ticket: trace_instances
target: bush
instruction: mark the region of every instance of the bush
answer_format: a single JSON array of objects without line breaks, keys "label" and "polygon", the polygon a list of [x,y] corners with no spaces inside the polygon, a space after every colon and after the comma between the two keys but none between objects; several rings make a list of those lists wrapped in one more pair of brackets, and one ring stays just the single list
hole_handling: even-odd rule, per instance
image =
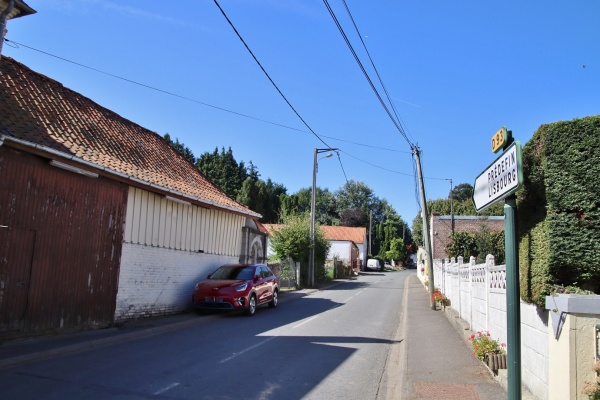
[{"label": "bush", "polygon": [[574,286],[600,294],[600,202],[598,202],[600,182],[600,116],[571,120],[541,126],[523,149],[523,188],[518,193],[518,220],[519,262],[521,270],[521,298],[544,307],[545,296],[549,295],[553,285]]}]

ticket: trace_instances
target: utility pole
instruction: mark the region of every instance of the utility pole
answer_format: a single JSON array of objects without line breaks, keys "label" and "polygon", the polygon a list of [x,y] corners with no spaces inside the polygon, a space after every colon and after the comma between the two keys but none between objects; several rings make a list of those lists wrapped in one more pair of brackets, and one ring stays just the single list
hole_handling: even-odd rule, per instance
[{"label": "utility pole", "polygon": [[[315,263],[315,228],[316,206],[316,180],[318,168],[318,154],[330,151],[337,151],[340,149],[334,149],[330,148],[324,149],[314,149],[313,171],[312,186],[311,201],[310,240],[311,242],[309,258],[308,279],[308,287],[314,287]],[[321,158],[327,158],[333,155],[331,152]]]},{"label": "utility pole", "polygon": [[454,234],[455,224],[454,220],[453,207],[453,192],[452,179],[450,179],[450,203],[451,223],[451,233]]},{"label": "utility pole", "polygon": [[[435,286],[434,285],[433,264],[432,251],[430,243],[428,219],[429,220],[424,186],[419,150],[415,145],[412,150],[414,155],[417,168],[418,180],[420,192],[423,226],[423,241],[426,253],[427,253],[427,264],[428,284],[430,295],[433,294]],[[430,306],[432,310],[436,309],[435,301],[430,297]]]},{"label": "utility pole", "polygon": [[368,255],[371,255],[371,250],[372,232],[371,234],[372,226],[372,211],[370,211],[369,228],[369,238],[368,251]]}]

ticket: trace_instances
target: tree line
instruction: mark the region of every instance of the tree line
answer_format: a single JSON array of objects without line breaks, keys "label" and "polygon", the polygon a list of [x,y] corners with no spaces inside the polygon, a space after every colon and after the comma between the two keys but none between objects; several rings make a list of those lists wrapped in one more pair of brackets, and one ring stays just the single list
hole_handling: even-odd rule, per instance
[{"label": "tree line", "polygon": [[[283,184],[273,182],[270,178],[262,180],[258,169],[251,161],[247,164],[243,161],[237,162],[231,148],[215,148],[213,152],[206,152],[196,157],[191,149],[167,133],[163,138],[203,174],[214,183],[229,196],[250,209],[262,215],[261,223],[283,223],[286,216],[298,216],[310,214],[312,188],[304,188],[290,195]],[[388,260],[404,261],[407,254],[407,249],[413,242],[411,229],[391,205],[384,199],[378,198],[370,187],[363,182],[351,180],[335,191],[317,187],[315,218],[316,223],[322,225],[357,227],[365,227],[370,234],[370,254]]]},{"label": "tree line", "polygon": [[[412,221],[412,230],[401,217],[385,199],[378,198],[370,187],[363,182],[351,180],[335,191],[317,187],[315,218],[316,224],[334,226],[365,227],[370,234],[368,239],[369,247],[369,257],[374,257],[384,260],[404,261],[410,253],[414,253],[422,241],[422,219],[419,212]],[[231,148],[215,148],[213,152],[205,152],[198,157],[186,146],[177,139],[172,140],[169,134],[165,134],[164,139],[179,152],[203,174],[223,190],[227,195],[261,215],[260,223],[288,223],[298,220],[294,216],[306,216],[310,214],[312,188],[303,188],[295,193],[289,194],[286,187],[269,179],[263,181],[257,167],[251,162],[237,161]],[[500,261],[504,258],[503,233],[496,233],[483,230],[475,234],[459,232],[454,234],[446,250],[450,257],[464,256],[467,260],[472,255],[479,257],[492,252]],[[429,215],[436,213],[443,215],[503,215],[503,204],[497,204],[481,213],[477,212],[472,201],[473,185],[462,183],[450,190],[447,198],[428,200],[427,205]]]}]

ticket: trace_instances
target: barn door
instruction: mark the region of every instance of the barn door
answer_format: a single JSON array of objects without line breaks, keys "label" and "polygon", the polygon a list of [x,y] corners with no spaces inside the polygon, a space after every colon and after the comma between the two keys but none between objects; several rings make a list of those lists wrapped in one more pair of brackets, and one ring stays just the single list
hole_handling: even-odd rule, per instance
[{"label": "barn door", "polygon": [[35,231],[14,229],[6,227],[0,227],[0,334],[14,332],[18,332],[23,330],[25,322],[32,266],[33,254],[35,239]]}]

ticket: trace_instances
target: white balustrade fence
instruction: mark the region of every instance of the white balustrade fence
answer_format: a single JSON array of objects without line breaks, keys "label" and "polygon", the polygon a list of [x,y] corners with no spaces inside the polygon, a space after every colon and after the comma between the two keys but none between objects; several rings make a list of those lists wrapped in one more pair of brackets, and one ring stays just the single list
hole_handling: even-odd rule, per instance
[{"label": "white balustrade fence", "polygon": [[[435,287],[443,293],[450,302],[450,307],[459,314],[461,319],[468,322],[471,332],[489,332],[492,339],[497,339],[501,343],[507,343],[506,275],[506,265],[495,265],[493,256],[488,254],[485,264],[476,264],[475,258],[471,257],[468,263],[464,263],[462,258],[446,260],[434,260],[433,270]],[[548,398],[548,314],[534,305],[521,302],[521,348],[522,382],[539,398]],[[428,279],[419,267],[419,277],[424,281]]]}]

